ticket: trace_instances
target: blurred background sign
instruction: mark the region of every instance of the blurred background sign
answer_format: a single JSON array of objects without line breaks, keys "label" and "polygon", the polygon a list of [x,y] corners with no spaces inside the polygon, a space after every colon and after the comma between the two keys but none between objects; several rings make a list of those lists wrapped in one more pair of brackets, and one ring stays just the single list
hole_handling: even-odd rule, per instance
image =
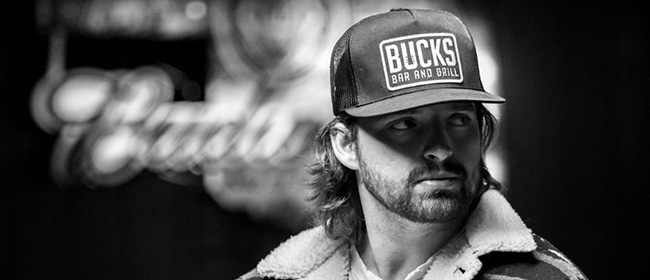
[{"label": "blurred background sign", "polygon": [[[248,0],[179,0],[175,1],[131,0],[42,0],[37,2],[38,27],[49,39],[47,71],[34,87],[31,102],[31,113],[35,123],[44,131],[57,137],[51,159],[51,177],[61,189],[118,187],[130,181],[145,169],[171,182],[206,191],[221,207],[233,211],[244,211],[257,220],[266,219],[293,229],[305,227],[308,214],[307,166],[312,162],[311,140],[318,128],[332,118],[329,96],[329,56],[335,41],[353,23],[371,14],[387,11],[396,4],[390,1]],[[467,21],[475,31],[485,87],[498,95],[498,68],[490,48],[489,25],[468,17]],[[423,8],[443,8],[458,13],[453,2],[403,1],[399,4]],[[498,178],[503,179],[503,165],[498,152],[489,154],[488,161]]]},{"label": "blurred background sign", "polygon": [[467,22],[477,44],[482,78],[486,89],[508,98],[507,104],[492,109],[501,121],[499,137],[487,160],[495,175],[509,186],[508,197],[526,224],[560,248],[588,274],[609,278],[639,278],[638,270],[612,268],[642,266],[647,246],[640,241],[646,235],[634,217],[646,212],[647,184],[642,178],[649,161],[648,98],[644,98],[648,71],[648,35],[645,11],[639,4],[619,1],[562,1],[468,0],[412,1],[365,0],[335,1],[148,1],[37,0],[7,2],[1,28],[0,87],[3,91],[0,171],[0,262],[2,279],[235,279],[307,222],[294,222],[302,211],[275,220],[270,213],[303,207],[302,193],[293,197],[283,194],[293,188],[304,191],[304,165],[312,160],[305,134],[331,117],[327,68],[332,41],[349,25],[368,15],[399,7],[430,7],[451,11]]}]

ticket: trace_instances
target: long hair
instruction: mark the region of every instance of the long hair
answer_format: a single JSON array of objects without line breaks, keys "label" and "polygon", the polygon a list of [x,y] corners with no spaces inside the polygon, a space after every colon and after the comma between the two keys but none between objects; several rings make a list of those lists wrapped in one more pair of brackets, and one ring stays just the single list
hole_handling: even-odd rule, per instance
[{"label": "long hair", "polygon": [[[328,237],[334,239],[345,238],[352,242],[357,242],[362,235],[365,225],[357,185],[356,173],[339,162],[333,151],[330,136],[336,124],[341,123],[348,127],[350,133],[346,135],[349,141],[356,141],[357,133],[356,119],[346,115],[337,117],[320,129],[314,140],[316,156],[316,162],[310,166],[309,173],[314,177],[310,183],[313,193],[311,199],[314,203],[316,223],[324,226]],[[482,151],[484,156],[495,136],[497,120],[481,103],[475,103],[481,134]],[[483,182],[493,189],[504,191],[502,184],[492,177],[483,159],[481,173]]]}]

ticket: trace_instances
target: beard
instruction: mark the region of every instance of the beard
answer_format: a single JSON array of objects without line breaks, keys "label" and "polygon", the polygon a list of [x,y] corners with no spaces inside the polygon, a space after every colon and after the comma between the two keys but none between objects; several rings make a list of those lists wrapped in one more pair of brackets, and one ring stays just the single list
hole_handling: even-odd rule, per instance
[{"label": "beard", "polygon": [[[469,174],[461,164],[445,161],[441,166],[433,164],[411,170],[405,179],[390,179],[369,167],[360,156],[360,166],[359,170],[362,182],[366,189],[388,210],[410,221],[420,223],[446,223],[468,216],[474,201],[474,194],[478,187],[480,180],[476,172]],[[416,193],[414,189],[418,179],[442,171],[455,174],[460,179],[460,188],[434,190],[421,193]]]}]

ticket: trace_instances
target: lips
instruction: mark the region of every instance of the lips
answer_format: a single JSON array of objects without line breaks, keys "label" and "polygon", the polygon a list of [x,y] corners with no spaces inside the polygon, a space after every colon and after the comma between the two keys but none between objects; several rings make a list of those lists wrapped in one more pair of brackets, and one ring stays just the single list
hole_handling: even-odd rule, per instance
[{"label": "lips", "polygon": [[443,173],[439,174],[435,174],[425,175],[420,177],[414,181],[415,185],[420,183],[429,181],[438,182],[442,182],[459,180],[459,176],[449,173]]},{"label": "lips", "polygon": [[460,176],[455,173],[446,170],[442,170],[437,172],[426,171],[418,173],[412,174],[412,186],[419,188],[428,189],[446,189],[455,188],[461,181]]}]

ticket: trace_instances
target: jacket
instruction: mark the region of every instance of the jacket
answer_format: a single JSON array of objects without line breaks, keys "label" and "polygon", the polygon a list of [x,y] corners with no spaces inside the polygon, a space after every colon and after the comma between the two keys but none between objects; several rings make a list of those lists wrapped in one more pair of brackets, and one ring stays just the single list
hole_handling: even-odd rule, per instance
[{"label": "jacket", "polygon": [[[541,279],[588,279],[578,267],[549,242],[536,235],[527,227],[502,194],[495,190],[489,190],[483,194],[477,207],[470,216],[464,228],[464,234],[459,234],[445,245],[423,278],[424,280],[443,279],[498,279],[502,280]],[[323,227],[315,227],[302,232],[281,244],[259,263],[256,268],[239,278],[243,280],[254,279],[325,279],[340,280],[349,278],[351,244],[344,239],[334,240],[327,237]]]}]

